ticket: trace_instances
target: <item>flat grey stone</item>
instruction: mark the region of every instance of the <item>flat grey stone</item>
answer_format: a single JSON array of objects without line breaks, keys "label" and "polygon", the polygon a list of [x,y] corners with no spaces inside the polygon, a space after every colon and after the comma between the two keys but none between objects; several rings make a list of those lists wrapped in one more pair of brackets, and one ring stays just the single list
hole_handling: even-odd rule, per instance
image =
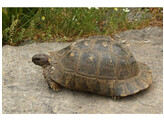
[{"label": "flat grey stone", "polygon": [[[106,97],[94,94],[76,91],[73,91],[68,89],[62,88],[60,92],[55,92],[49,88],[42,74],[42,68],[33,64],[31,61],[32,56],[38,53],[47,53],[47,55],[49,51],[55,51],[67,46],[70,43],[59,43],[55,42],[51,43],[34,43],[27,45],[14,47],[14,46],[5,45],[2,49],[2,63],[3,67],[2,72],[2,111],[4,114],[15,113],[64,113],[68,114],[77,113],[83,114],[82,113],[92,114],[97,113],[108,114],[119,113],[128,113],[132,114],[137,113],[159,113],[163,113],[163,82],[162,78],[163,66],[162,64],[163,60],[163,48],[162,44],[163,38],[162,33],[162,29],[155,27],[150,27],[140,30],[132,30],[124,32],[118,35],[120,40],[126,40],[125,46],[126,44],[130,49],[138,61],[145,63],[152,69],[153,73],[153,83],[149,88],[134,95],[119,99],[115,101],[110,97]],[[147,38],[151,42],[144,43]],[[133,42],[132,39],[136,39]]]}]

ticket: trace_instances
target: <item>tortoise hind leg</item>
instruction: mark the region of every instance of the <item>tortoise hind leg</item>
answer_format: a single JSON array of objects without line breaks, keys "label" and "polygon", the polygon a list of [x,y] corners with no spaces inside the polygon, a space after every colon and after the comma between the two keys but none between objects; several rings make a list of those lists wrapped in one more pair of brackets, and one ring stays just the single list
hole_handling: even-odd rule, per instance
[{"label": "tortoise hind leg", "polygon": [[115,100],[121,98],[118,96],[112,96],[112,99]]},{"label": "tortoise hind leg", "polygon": [[49,86],[49,88],[50,88],[57,92],[60,91],[61,87],[61,85],[60,85],[51,79],[49,75],[49,68],[48,68],[44,70],[43,73],[44,76]]}]

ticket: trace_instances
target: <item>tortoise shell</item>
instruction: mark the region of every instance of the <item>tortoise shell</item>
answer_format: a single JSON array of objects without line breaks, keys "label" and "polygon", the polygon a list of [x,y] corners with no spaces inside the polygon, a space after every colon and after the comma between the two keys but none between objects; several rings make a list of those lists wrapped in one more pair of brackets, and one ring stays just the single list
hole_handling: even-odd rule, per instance
[{"label": "tortoise shell", "polygon": [[90,37],[85,39],[80,39],[61,50],[51,53],[50,56],[49,61],[52,68],[50,71],[50,77],[57,83],[64,87],[75,90],[85,91],[107,96],[120,96],[118,97],[134,94],[148,87],[152,82],[152,76],[150,68],[144,64],[136,61],[136,60],[132,54],[127,48],[122,45],[115,42],[115,41],[107,37],[98,36],[94,37]]}]

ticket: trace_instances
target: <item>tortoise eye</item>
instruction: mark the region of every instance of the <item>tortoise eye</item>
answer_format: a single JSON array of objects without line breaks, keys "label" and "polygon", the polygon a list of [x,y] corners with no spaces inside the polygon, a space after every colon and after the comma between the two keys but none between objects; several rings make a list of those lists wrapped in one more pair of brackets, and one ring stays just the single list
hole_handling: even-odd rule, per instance
[{"label": "tortoise eye", "polygon": [[41,60],[39,59],[41,58],[36,58],[37,61]]}]

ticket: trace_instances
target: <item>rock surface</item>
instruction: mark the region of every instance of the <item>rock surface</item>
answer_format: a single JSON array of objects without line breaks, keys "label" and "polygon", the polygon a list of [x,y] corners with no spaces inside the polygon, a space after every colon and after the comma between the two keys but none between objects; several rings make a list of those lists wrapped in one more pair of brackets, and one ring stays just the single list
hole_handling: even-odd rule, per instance
[{"label": "rock surface", "polygon": [[140,8],[129,8],[130,11],[127,13],[127,17],[129,21],[140,21],[142,19],[150,19],[154,16],[149,12],[145,12],[144,10],[137,10]]},{"label": "rock surface", "polygon": [[163,45],[163,32],[161,28],[155,27],[150,27],[140,30],[132,30],[124,32],[116,36],[117,40],[118,40],[128,46],[138,61],[146,63],[152,69],[153,73],[153,83],[149,88],[134,95],[130,96],[114,101],[109,97],[99,96],[99,95],[82,92],[74,91],[68,89],[62,88],[61,92],[54,92],[48,88],[48,86],[42,74],[42,68],[33,64],[31,61],[32,56],[38,53],[48,53],[49,51],[53,51],[61,49],[70,43],[33,43],[33,44],[15,47],[6,45],[1,49],[3,50],[2,61],[3,66],[2,73],[3,78],[2,81],[2,112],[6,114],[11,113],[64,113],[68,114],[85,113],[89,114],[98,113],[108,114],[119,113],[159,113],[163,113],[163,81],[162,77],[163,67]]}]

